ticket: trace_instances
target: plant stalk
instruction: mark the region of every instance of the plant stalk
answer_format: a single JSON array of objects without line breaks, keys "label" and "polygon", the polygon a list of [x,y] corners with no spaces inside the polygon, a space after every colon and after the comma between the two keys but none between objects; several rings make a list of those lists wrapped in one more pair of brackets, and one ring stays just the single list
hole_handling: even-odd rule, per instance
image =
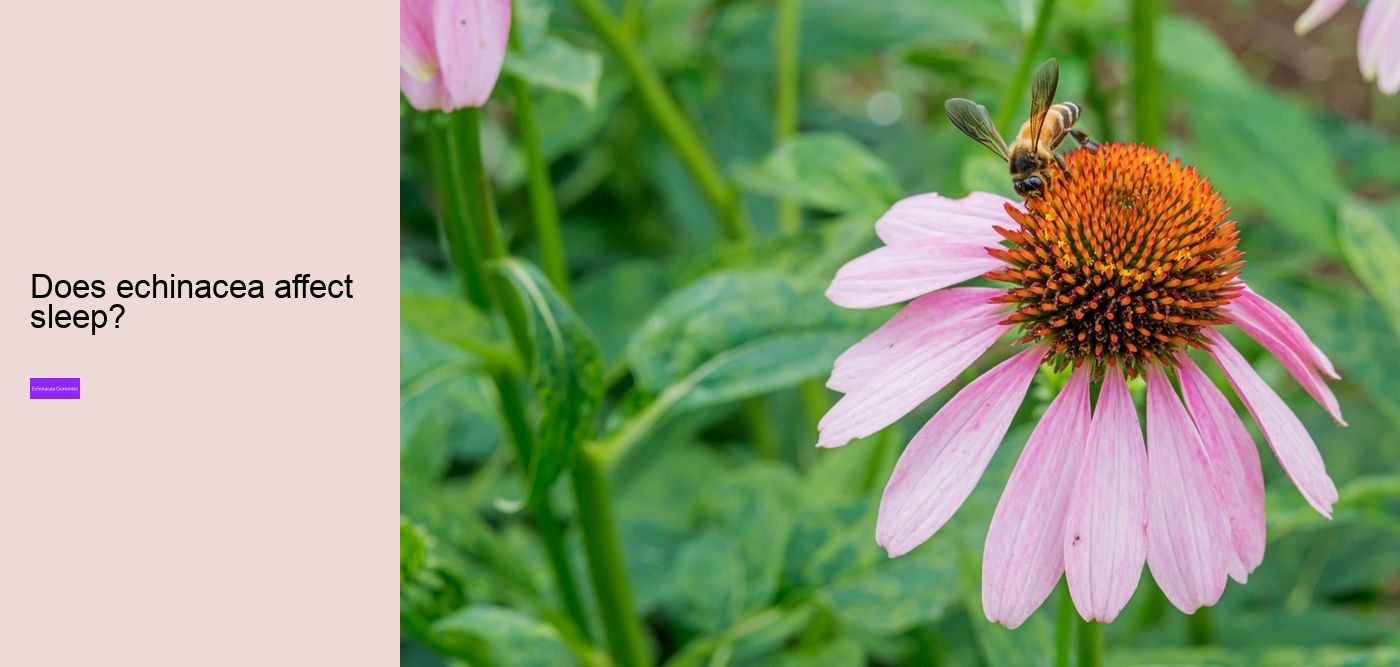
[{"label": "plant stalk", "polygon": [[1019,110],[1027,107],[1018,106],[1018,101],[1026,99],[1029,93],[1030,79],[1037,55],[1045,42],[1049,23],[1054,11],[1056,0],[1042,0],[1032,30],[1022,54],[1010,86],[1006,90],[995,117],[997,128],[1007,128]]},{"label": "plant stalk", "polygon": [[[649,663],[622,553],[622,544],[602,462],[592,448],[583,447],[571,463],[571,474],[579,524],[597,604],[611,652],[618,667],[641,667]],[[488,262],[505,257],[506,249],[495,215],[489,204],[489,187],[480,161],[479,126],[475,113],[467,114],[464,124],[466,163],[471,187],[478,190],[476,225]],[[507,322],[523,356],[529,357],[528,333],[522,313],[513,314],[507,301],[493,294],[496,303],[506,315]],[[534,221],[538,228],[555,226],[543,234],[557,234],[558,217],[556,213]],[[542,161],[542,152],[534,155]]]},{"label": "plant stalk", "polygon": [[641,54],[635,42],[628,39],[626,30],[600,0],[573,0],[575,4],[621,63],[624,71],[632,81],[643,107],[671,144],[717,214],[723,236],[732,241],[747,241],[751,234],[750,224],[744,211],[738,190],[727,180],[714,157],[706,147],[694,126],[666,88],[659,74]]},{"label": "plant stalk", "polygon": [[1071,649],[1074,629],[1077,612],[1073,604],[1067,585],[1062,585],[1060,589],[1061,595],[1056,625],[1054,667],[1071,667]]},{"label": "plant stalk", "polygon": [[568,272],[558,213],[547,160],[544,155],[530,89],[525,81],[517,77],[510,77],[516,104],[516,128],[525,154],[528,177],[528,192],[533,226],[539,246],[543,272],[566,302],[570,297]]},{"label": "plant stalk", "polygon": [[[485,272],[485,252],[492,258],[504,256],[505,246],[496,224],[480,154],[478,110],[468,108],[454,113],[443,122],[441,161],[446,178],[440,184],[441,190],[454,192],[452,196],[459,207],[459,216],[449,221],[459,226],[454,236],[466,242],[472,251],[461,261],[454,255],[454,267],[465,284],[482,284],[486,309],[492,301],[499,302]],[[588,628],[577,584],[563,544],[562,532],[551,501],[546,499],[532,509],[566,611],[582,635],[587,636]],[[533,438],[525,417],[524,404],[518,383],[506,375],[494,374],[493,378],[499,397],[502,413],[522,467],[528,471],[533,451]],[[528,346],[519,346],[522,337],[516,339],[522,358],[529,359]],[[523,325],[523,319],[518,318],[512,329]],[[459,120],[467,131],[458,133]],[[510,309],[502,308],[510,321]],[[474,222],[477,236],[470,232]]]},{"label": "plant stalk", "polygon": [[1079,667],[1103,667],[1102,627],[1098,622],[1078,620]]},{"label": "plant stalk", "polygon": [[586,446],[577,453],[571,467],[572,484],[578,509],[578,517],[596,600],[614,660],[619,667],[640,667],[650,664],[622,551],[622,544],[616,516],[613,508],[603,460],[596,448]]},{"label": "plant stalk", "polygon": [[[799,0],[776,0],[776,16],[774,34],[776,73],[776,86],[774,126],[775,142],[778,146],[796,133],[799,120],[799,89],[800,9]],[[780,231],[785,234],[795,234],[801,227],[801,209],[797,202],[784,197],[778,201],[778,221]]]},{"label": "plant stalk", "polygon": [[1132,88],[1134,100],[1134,123],[1135,139],[1145,144],[1155,146],[1160,145],[1162,138],[1162,129],[1159,75],[1155,60],[1156,25],[1160,11],[1159,0],[1134,0],[1131,4],[1132,50]]}]

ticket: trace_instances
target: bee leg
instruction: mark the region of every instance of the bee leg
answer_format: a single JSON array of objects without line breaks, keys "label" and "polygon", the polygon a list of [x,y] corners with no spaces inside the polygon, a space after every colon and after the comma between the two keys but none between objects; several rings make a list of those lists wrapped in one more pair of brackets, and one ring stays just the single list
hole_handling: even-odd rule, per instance
[{"label": "bee leg", "polygon": [[1056,153],[1054,155],[1056,162],[1065,174],[1067,176],[1071,175],[1067,165],[1067,164],[1061,154]]},{"label": "bee leg", "polygon": [[1071,128],[1068,132],[1079,144],[1090,151],[1094,151],[1098,149],[1099,143],[1091,139],[1083,130]]}]

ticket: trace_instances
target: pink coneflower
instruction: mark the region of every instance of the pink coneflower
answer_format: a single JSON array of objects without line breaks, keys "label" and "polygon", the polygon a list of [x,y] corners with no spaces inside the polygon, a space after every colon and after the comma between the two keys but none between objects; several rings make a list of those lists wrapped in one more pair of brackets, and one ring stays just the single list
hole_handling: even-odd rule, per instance
[{"label": "pink coneflower", "polygon": [[[1393,95],[1400,91],[1400,0],[1370,0],[1363,15],[1357,39],[1357,54],[1361,72],[1367,81],[1378,81],[1379,90],[1388,95]],[[1332,17],[1348,0],[1314,0],[1295,23],[1295,31],[1300,35],[1305,34]]]},{"label": "pink coneflower", "polygon": [[[1017,329],[1022,350],[961,389],[914,437],[902,454],[883,493],[875,538],[894,557],[908,552],[939,530],[971,492],[1008,429],[1040,365],[1074,369],[1026,443],[992,519],[984,549],[983,604],[988,619],[1016,628],[1044,601],[1063,573],[1082,617],[1106,622],[1115,618],[1136,589],[1144,561],[1172,604],[1188,613],[1219,600],[1228,575],[1243,583],[1262,559],[1265,540],[1263,479],[1257,451],[1238,414],[1186,352],[1193,347],[1209,353],[1258,423],[1283,468],[1312,506],[1327,517],[1338,495],[1313,441],[1296,416],[1216,329],[1233,322],[1272,353],[1340,423],[1340,409],[1321,376],[1337,377],[1330,362],[1291,318],[1238,279],[1244,261],[1224,202],[1196,171],[1147,146],[1105,143],[1098,151],[1077,150],[1065,155],[1072,176],[1052,179],[1043,196],[1021,205],[981,192],[956,201],[930,193],[896,203],[874,227],[885,245],[840,268],[827,294],[837,305],[863,309],[914,299],[887,323],[839,357],[827,385],[846,394],[820,421],[820,446],[839,446],[887,427],[944,387],[1008,332]],[[1146,439],[1124,376],[1146,377]],[[978,276],[1010,284],[1002,287],[952,286]],[[1089,390],[1101,387],[1092,412]]]},{"label": "pink coneflower", "polygon": [[510,0],[400,0],[401,65],[401,89],[413,107],[420,110],[439,109],[449,111],[465,107],[481,107],[489,97],[503,65],[509,34],[511,7]]}]

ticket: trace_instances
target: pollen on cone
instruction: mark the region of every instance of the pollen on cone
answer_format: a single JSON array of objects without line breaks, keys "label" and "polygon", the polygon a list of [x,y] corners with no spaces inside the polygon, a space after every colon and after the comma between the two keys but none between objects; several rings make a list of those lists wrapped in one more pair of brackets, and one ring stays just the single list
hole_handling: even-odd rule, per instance
[{"label": "pollen on cone", "polygon": [[1007,205],[1007,212],[1020,228],[996,230],[1011,244],[988,251],[1007,266],[985,274],[987,278],[1014,284],[998,300],[1016,306],[1005,322],[1019,326],[1024,343],[1046,343],[1050,359],[1058,368],[1089,363],[1096,378],[1107,366],[1120,365],[1131,375],[1140,374],[1147,363],[1174,365],[1174,353],[1185,346],[1207,347],[1203,329],[1228,322],[1224,307],[1239,289],[1233,283],[1244,261],[1237,247],[1238,234],[1223,200],[1193,166],[1185,166],[1155,148],[1134,144],[1108,143],[1095,150],[1079,149],[1065,155],[1068,172],[1053,171],[1041,197],[1026,201],[1026,212]]}]

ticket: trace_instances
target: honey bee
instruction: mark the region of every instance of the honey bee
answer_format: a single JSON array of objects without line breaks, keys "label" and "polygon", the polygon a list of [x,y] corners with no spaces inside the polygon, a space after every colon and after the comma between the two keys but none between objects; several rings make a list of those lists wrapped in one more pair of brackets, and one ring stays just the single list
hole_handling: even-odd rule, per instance
[{"label": "honey bee", "polygon": [[1059,73],[1057,61],[1052,58],[1042,65],[1034,75],[1031,94],[1031,116],[1021,127],[1013,143],[1009,147],[991,120],[986,108],[967,99],[956,98],[946,101],[945,109],[950,121],[966,135],[990,149],[1008,162],[1014,190],[1023,198],[1038,197],[1050,176],[1049,167],[1054,162],[1068,175],[1068,168],[1062,156],[1056,152],[1066,136],[1071,136],[1082,146],[1093,151],[1099,146],[1084,131],[1073,127],[1083,109],[1073,101],[1050,104],[1057,88]]}]

